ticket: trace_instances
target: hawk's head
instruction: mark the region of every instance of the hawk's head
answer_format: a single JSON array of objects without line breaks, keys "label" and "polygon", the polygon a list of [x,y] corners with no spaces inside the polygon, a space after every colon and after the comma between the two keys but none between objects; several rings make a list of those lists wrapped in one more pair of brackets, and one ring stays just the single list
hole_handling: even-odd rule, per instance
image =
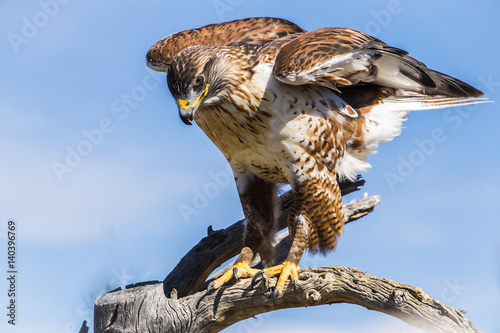
[{"label": "hawk's head", "polygon": [[191,125],[196,111],[202,106],[209,106],[221,101],[226,94],[226,91],[230,85],[229,79],[230,65],[229,56],[222,47],[214,45],[198,45],[184,49],[175,56],[169,67],[167,77],[168,86],[171,93],[177,102],[180,116],[184,123]]}]

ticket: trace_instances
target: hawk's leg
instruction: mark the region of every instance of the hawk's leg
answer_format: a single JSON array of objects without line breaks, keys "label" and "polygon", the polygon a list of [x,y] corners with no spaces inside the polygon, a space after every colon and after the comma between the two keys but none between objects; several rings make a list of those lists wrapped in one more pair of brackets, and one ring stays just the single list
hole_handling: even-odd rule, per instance
[{"label": "hawk's leg", "polygon": [[263,262],[268,263],[272,262],[272,249],[271,242],[274,235],[276,192],[276,184],[265,181],[253,175],[235,172],[236,182],[246,220],[246,224],[244,238],[244,246],[232,269],[228,271],[209,285],[209,289],[217,289],[224,284],[234,279],[253,277],[259,270],[251,268],[250,264],[255,254],[259,253]]},{"label": "hawk's leg", "polygon": [[294,223],[294,229],[295,231],[293,236],[291,236],[293,240],[291,247],[286,259],[282,264],[263,269],[259,273],[255,275],[252,281],[252,286],[254,283],[254,279],[259,276],[263,274],[269,277],[280,275],[279,277],[273,293],[274,300],[284,288],[285,284],[289,277],[293,281],[295,289],[298,281],[298,274],[300,270],[298,264],[308,243],[308,236],[309,222],[304,214],[299,213],[293,217],[291,223]]},{"label": "hawk's leg", "polygon": [[335,174],[319,164],[313,171],[306,174],[297,168],[293,168],[295,179],[293,186],[294,196],[289,219],[289,228],[292,245],[284,264],[266,268],[254,276],[254,280],[263,273],[268,277],[280,275],[274,291],[275,299],[284,288],[286,281],[290,278],[296,287],[299,269],[298,264],[306,248],[314,253],[318,251],[325,252],[334,250],[337,242],[337,236],[341,234],[344,223],[344,218],[341,194]]}]

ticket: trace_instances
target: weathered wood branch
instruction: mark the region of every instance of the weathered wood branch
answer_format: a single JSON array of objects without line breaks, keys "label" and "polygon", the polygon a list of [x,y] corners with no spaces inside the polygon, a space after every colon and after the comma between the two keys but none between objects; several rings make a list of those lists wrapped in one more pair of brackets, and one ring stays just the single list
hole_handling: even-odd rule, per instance
[{"label": "weathered wood branch", "polygon": [[339,303],[348,303],[355,304],[396,317],[427,332],[480,332],[470,321],[465,318],[464,313],[428,296],[419,288],[402,284],[386,279],[377,278],[352,268],[333,266],[335,267],[307,269],[301,271],[298,285],[296,290],[288,283],[282,296],[273,304],[271,289],[276,282],[275,278],[262,280],[260,287],[251,288],[249,279],[242,279],[236,284],[227,286],[208,294],[204,291],[179,299],[165,297],[161,283],[113,292],[101,296],[95,301],[95,333],[128,332],[217,332],[237,322],[259,314],[280,309]]}]

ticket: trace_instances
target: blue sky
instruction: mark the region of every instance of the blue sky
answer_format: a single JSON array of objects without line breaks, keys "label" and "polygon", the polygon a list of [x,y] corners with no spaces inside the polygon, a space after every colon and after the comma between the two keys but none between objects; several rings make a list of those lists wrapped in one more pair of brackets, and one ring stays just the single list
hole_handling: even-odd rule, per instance
[{"label": "blue sky", "polygon": [[[498,64],[499,2],[385,0],[360,2],[311,0],[306,2],[222,0],[208,1],[124,1],[32,0],[21,2],[5,2],[0,5],[0,155],[0,244],[6,258],[6,221],[15,219],[18,226],[18,325],[10,327],[2,313],[1,332],[77,332],[82,320],[91,319],[93,299],[104,291],[133,282],[155,279],[162,280],[182,256],[204,235],[209,224],[218,230],[243,217],[234,183],[228,181],[227,163],[221,154],[196,126],[188,127],[181,122],[162,75],[145,68],[145,53],[152,44],[169,34],[201,25],[251,16],[274,16],[288,18],[308,30],[330,26],[357,28],[405,50],[434,69],[453,75],[483,90],[490,99],[500,101],[500,71]],[[300,266],[348,265],[374,275],[421,287],[427,294],[467,311],[467,316],[484,332],[500,332],[500,230],[498,200],[500,196],[500,142],[498,102],[479,106],[411,113],[401,136],[382,146],[370,160],[374,167],[364,174],[367,183],[363,191],[383,196],[381,205],[369,216],[347,226],[337,251],[325,257],[305,256]],[[316,331],[359,332],[418,332],[400,321],[353,305],[335,305],[270,313],[228,328],[227,332],[265,332],[278,329],[298,333],[313,324]],[[0,304],[7,305],[7,282],[0,279]],[[6,259],[2,259],[0,266],[6,272]],[[346,199],[362,197],[362,191]]]}]

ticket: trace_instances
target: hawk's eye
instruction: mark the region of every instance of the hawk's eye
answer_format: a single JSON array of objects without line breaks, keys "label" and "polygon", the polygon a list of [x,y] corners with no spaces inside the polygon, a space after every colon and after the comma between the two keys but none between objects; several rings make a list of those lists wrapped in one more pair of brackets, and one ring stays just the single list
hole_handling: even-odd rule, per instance
[{"label": "hawk's eye", "polygon": [[194,83],[194,86],[199,86],[204,83],[205,79],[204,75],[203,74],[198,76],[197,77]]}]

